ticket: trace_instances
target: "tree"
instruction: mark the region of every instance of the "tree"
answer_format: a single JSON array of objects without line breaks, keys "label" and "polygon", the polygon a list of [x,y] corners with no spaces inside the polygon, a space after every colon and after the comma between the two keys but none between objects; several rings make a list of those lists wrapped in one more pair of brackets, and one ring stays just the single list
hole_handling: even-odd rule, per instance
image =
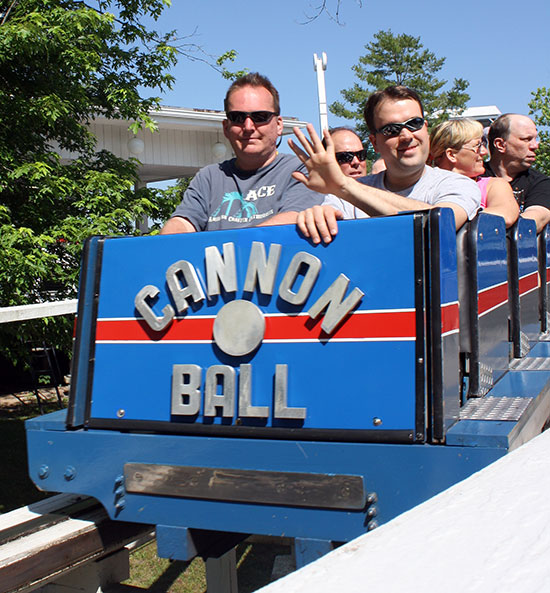
[{"label": "tree", "polygon": [[[3,0],[0,8],[0,307],[75,297],[81,248],[84,238],[94,234],[131,234],[135,232],[135,221],[147,216],[155,218],[161,210],[168,211],[167,198],[151,189],[135,190],[137,160],[124,161],[107,152],[94,153],[95,141],[85,125],[97,115],[134,121],[134,129],[144,126],[155,128],[148,112],[159,104],[159,99],[150,93],[171,87],[172,79],[168,69],[176,62],[178,52],[175,33],[160,34],[146,29],[140,22],[147,16],[157,19],[170,0],[97,0],[88,3],[76,0]],[[0,326],[0,350],[14,357],[19,340],[52,334],[70,336],[65,318],[56,318],[16,326],[9,324]],[[75,160],[63,162],[57,154],[59,148],[73,151]]]},{"label": "tree", "polygon": [[535,168],[549,176],[550,174],[550,134],[548,130],[550,126],[550,88],[542,87],[532,93],[533,98],[529,103],[530,114],[534,116],[533,118],[538,127],[538,131],[540,144],[536,154]]},{"label": "tree", "polygon": [[392,85],[404,85],[415,89],[422,98],[426,114],[432,124],[447,118],[450,111],[460,114],[470,97],[465,91],[470,84],[462,78],[455,79],[450,90],[443,90],[448,81],[436,78],[445,63],[445,58],[437,58],[435,54],[423,48],[420,38],[405,34],[395,35],[389,30],[377,32],[374,36],[375,41],[365,45],[367,53],[359,58],[359,63],[351,67],[359,81],[350,88],[340,91],[349,107],[337,101],[330,105],[330,110],[338,116],[358,120],[357,128],[364,140],[367,140],[368,132],[365,125],[362,112],[367,99],[374,91],[383,89]]}]

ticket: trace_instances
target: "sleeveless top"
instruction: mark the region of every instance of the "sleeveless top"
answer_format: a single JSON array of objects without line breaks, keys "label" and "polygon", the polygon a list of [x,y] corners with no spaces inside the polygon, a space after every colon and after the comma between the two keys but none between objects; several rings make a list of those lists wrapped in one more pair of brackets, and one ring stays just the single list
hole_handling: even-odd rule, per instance
[{"label": "sleeveless top", "polygon": [[486,209],[487,205],[487,197],[488,185],[491,179],[490,177],[480,177],[482,178],[477,178],[476,182],[481,192],[481,207]]}]

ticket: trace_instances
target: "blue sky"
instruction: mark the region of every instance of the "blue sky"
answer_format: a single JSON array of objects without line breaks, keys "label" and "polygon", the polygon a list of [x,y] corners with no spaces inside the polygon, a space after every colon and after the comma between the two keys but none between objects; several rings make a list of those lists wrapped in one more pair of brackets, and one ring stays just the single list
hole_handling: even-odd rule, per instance
[{"label": "blue sky", "polygon": [[[470,106],[497,105],[502,112],[511,111],[527,113],[530,93],[540,86],[550,86],[550,36],[548,26],[550,19],[550,1],[534,0],[525,3],[509,0],[464,1],[456,3],[428,0],[421,2],[380,0],[373,2],[363,0],[362,7],[354,0],[341,0],[341,27],[325,15],[306,25],[300,24],[321,0],[232,0],[172,0],[172,7],[166,10],[156,27],[161,30],[176,29],[181,36],[195,34],[190,40],[201,45],[209,53],[217,56],[232,48],[239,53],[233,69],[246,68],[266,74],[280,91],[282,114],[313,122],[318,128],[318,114],[316,77],[313,67],[313,53],[326,52],[328,57],[326,76],[327,99],[329,103],[340,98],[340,90],[351,86],[356,80],[351,68],[365,52],[364,45],[370,42],[377,31],[391,29],[394,34],[405,33],[420,37],[425,48],[447,59],[440,77],[451,81],[456,77],[463,77],[470,81]],[[206,65],[181,58],[173,72],[176,78],[174,88],[162,97],[163,104],[191,108],[221,109],[228,82]],[[329,125],[347,122],[329,114]]]}]

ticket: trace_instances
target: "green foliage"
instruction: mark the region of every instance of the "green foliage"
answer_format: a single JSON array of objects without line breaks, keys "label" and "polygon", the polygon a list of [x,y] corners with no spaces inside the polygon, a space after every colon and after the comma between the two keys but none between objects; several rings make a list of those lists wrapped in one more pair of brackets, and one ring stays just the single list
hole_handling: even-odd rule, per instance
[{"label": "green foliage", "polygon": [[334,102],[330,107],[331,112],[339,116],[357,120],[357,128],[365,141],[368,133],[363,117],[363,109],[368,98],[374,91],[380,90],[392,85],[405,85],[417,91],[423,102],[426,114],[433,124],[447,118],[449,109],[461,113],[469,99],[469,95],[465,92],[470,83],[461,78],[455,79],[450,90],[444,90],[447,81],[435,77],[445,64],[445,58],[437,58],[433,52],[426,50],[418,37],[405,34],[395,35],[390,30],[377,32],[374,36],[374,41],[365,45],[367,53],[359,58],[359,63],[352,67],[358,81],[351,88],[340,91],[345,102]]},{"label": "green foliage", "polygon": [[529,103],[529,108],[535,122],[537,124],[540,144],[536,154],[535,168],[549,176],[550,174],[550,133],[548,128],[550,127],[550,89],[543,87],[532,93],[533,98]]},{"label": "green foliage", "polygon": [[156,234],[174,211],[177,205],[181,202],[183,195],[192,179],[192,177],[184,177],[178,179],[174,185],[170,186],[159,193],[155,203],[157,208],[157,219],[150,227],[151,234]]},{"label": "green foliage", "polygon": [[[170,1],[166,0],[97,0],[87,3],[76,0],[21,0],[0,3],[0,307],[75,297],[81,249],[84,239],[91,234],[133,234],[136,222],[146,216],[157,218],[164,202],[157,191],[145,188],[135,191],[137,160],[126,161],[106,152],[94,153],[95,140],[85,125],[99,114],[109,118],[133,120],[136,127],[155,127],[148,113],[160,103],[156,96],[142,96],[143,89],[161,91],[173,84],[169,69],[177,60],[177,51],[171,44],[174,33],[162,35],[146,29],[140,22],[146,16],[157,18]],[[5,324],[0,327],[0,350],[14,358],[18,357],[15,345],[25,339],[43,337],[59,340],[59,334],[67,335],[67,319],[53,318],[26,324]],[[73,152],[76,158],[67,163],[57,155],[59,148]]]},{"label": "green foliage", "polygon": [[222,77],[228,80],[235,80],[240,77],[245,75],[248,73],[248,69],[233,71],[228,70],[224,64],[227,62],[233,63],[237,56],[237,52],[234,50],[229,50],[217,58],[216,64],[221,70]]}]

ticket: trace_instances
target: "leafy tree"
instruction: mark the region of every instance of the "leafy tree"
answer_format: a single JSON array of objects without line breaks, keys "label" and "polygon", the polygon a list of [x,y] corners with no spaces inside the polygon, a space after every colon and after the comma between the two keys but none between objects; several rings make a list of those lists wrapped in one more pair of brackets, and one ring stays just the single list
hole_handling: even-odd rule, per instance
[{"label": "leafy tree", "polygon": [[404,85],[415,89],[422,98],[426,114],[432,124],[447,118],[449,111],[462,112],[470,96],[465,92],[470,83],[461,78],[455,79],[450,90],[443,90],[448,81],[435,77],[445,64],[445,58],[437,58],[433,52],[426,50],[418,37],[405,34],[395,35],[389,30],[377,32],[374,36],[374,41],[365,45],[367,53],[359,58],[359,63],[351,67],[358,80],[351,88],[340,91],[346,103],[335,101],[329,109],[338,116],[358,120],[357,128],[366,142],[368,134],[362,112],[368,97],[375,91],[380,90],[392,85]]},{"label": "leafy tree", "polygon": [[529,103],[530,114],[534,116],[533,118],[538,127],[540,144],[537,153],[535,164],[536,169],[550,176],[550,133],[548,130],[550,126],[550,89],[543,87],[532,93],[533,98]]},{"label": "leafy tree", "polygon": [[[107,152],[94,153],[95,140],[85,125],[97,115],[134,121],[134,129],[144,126],[153,129],[155,124],[147,113],[159,104],[159,98],[146,94],[170,88],[172,77],[169,72],[182,48],[173,32],[161,35],[144,27],[140,22],[146,17],[158,18],[169,0],[31,0],[0,0],[0,307],[75,297],[81,248],[84,239],[91,234],[131,234],[135,232],[135,221],[147,216],[155,218],[172,207],[173,197],[145,188],[135,191],[137,160],[124,161]],[[70,336],[67,319],[53,318],[22,324],[0,325],[0,350],[16,358],[19,340],[48,336]],[[75,159],[65,163],[58,155],[58,148],[73,151]],[[218,67],[233,57],[229,51]]]}]

